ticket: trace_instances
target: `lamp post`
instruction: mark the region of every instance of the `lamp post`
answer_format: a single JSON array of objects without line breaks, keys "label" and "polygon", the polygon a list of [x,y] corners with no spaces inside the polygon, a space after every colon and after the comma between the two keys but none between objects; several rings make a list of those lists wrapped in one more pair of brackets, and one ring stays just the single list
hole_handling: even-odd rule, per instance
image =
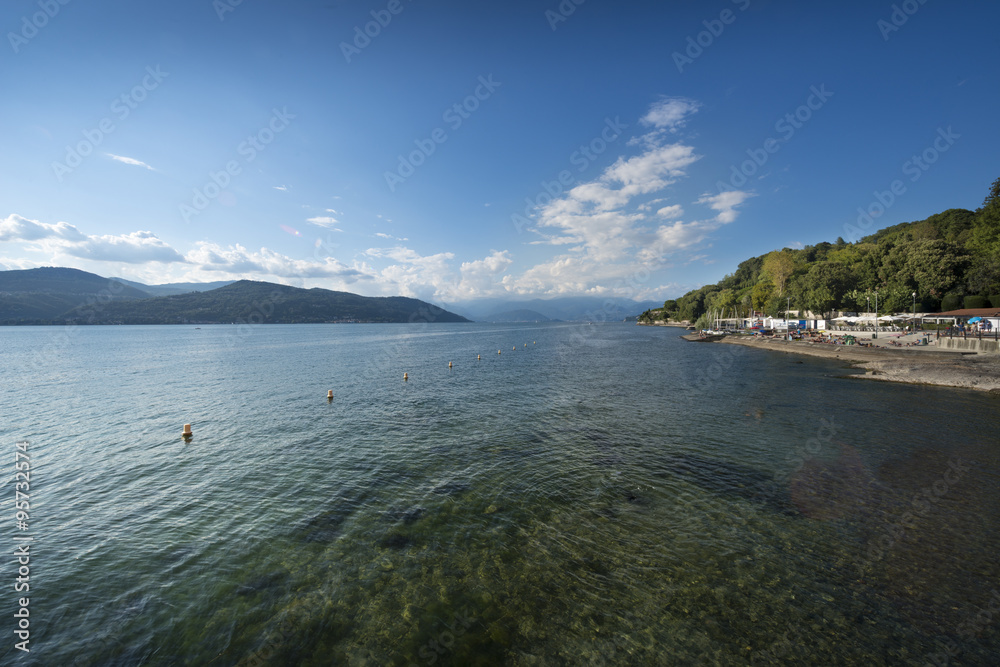
[{"label": "lamp post", "polygon": [[878,313],[877,315],[878,307],[878,292],[876,291],[874,292],[875,298],[874,325],[873,338],[877,340],[878,328]]},{"label": "lamp post", "polygon": [[916,333],[915,309],[915,300],[916,294],[915,290],[912,294],[913,302],[913,308],[912,329],[912,333]]},{"label": "lamp post", "polygon": [[786,299],[786,328],[787,340],[792,340],[791,331],[789,320],[790,295]]}]

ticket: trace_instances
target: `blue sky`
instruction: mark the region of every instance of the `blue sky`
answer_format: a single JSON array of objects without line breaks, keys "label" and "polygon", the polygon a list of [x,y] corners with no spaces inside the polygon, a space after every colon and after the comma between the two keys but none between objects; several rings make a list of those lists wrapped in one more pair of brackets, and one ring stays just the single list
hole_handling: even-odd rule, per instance
[{"label": "blue sky", "polygon": [[616,3],[605,0],[519,2],[323,1],[178,0],[170,3],[64,0],[7,0],[0,10],[0,118],[0,269],[65,266],[152,283],[248,278],[376,295],[402,294],[447,303],[490,297],[528,298],[586,294],[662,300],[722,277],[750,255],[855,235],[956,207],[977,208],[998,173],[1000,78],[999,6],[993,2],[812,3],[751,0]]}]

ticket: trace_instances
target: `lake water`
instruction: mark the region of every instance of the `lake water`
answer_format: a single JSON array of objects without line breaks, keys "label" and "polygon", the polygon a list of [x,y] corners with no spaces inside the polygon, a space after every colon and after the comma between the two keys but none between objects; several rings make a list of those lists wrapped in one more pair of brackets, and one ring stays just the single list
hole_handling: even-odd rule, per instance
[{"label": "lake water", "polygon": [[[837,363],[724,345],[686,343],[677,330],[619,324],[324,325],[0,328],[0,445],[5,466],[0,522],[9,555],[20,537],[30,536],[30,654],[14,649],[17,563],[10,555],[0,565],[0,663],[52,665],[446,665],[937,664],[986,665],[1000,661],[1000,400],[971,391],[848,380]],[[18,532],[14,517],[14,447],[23,440],[30,456],[30,529]],[[193,440],[179,437],[184,423],[193,423]]]}]

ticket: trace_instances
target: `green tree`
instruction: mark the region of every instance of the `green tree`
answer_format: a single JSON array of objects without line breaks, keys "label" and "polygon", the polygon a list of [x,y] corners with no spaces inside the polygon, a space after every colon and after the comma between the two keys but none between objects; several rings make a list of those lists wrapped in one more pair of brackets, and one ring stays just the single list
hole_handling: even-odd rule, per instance
[{"label": "green tree", "polygon": [[763,273],[767,275],[771,280],[776,288],[779,296],[783,295],[788,280],[795,268],[795,262],[791,252],[786,249],[779,251],[773,251],[765,256],[762,268]]},{"label": "green tree", "polygon": [[714,294],[709,305],[709,310],[721,311],[724,317],[731,313],[735,306],[737,301],[736,294],[732,289],[722,289]]},{"label": "green tree", "polygon": [[774,286],[768,279],[755,285],[751,293],[753,309],[757,311],[765,311],[770,300],[775,291]]}]

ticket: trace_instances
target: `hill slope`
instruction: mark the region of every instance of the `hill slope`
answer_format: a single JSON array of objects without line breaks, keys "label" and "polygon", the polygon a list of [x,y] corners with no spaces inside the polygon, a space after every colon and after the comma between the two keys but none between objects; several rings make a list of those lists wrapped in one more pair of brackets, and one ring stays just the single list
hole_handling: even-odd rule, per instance
[{"label": "hill slope", "polygon": [[220,288],[231,284],[236,281],[219,281],[204,283],[171,283],[155,285],[148,285],[120,278],[111,278],[110,280],[117,281],[145,292],[151,296],[162,296],[195,292],[202,292]]},{"label": "hill slope", "polygon": [[150,298],[134,302],[115,302],[89,312],[81,309],[66,314],[66,320],[105,324],[239,323],[243,322],[258,323],[385,322],[463,322],[468,320],[422,301],[404,297],[369,297],[317,288],[304,289],[263,282],[243,280],[214,290]]},{"label": "hill slope", "polygon": [[0,271],[0,323],[39,323],[57,318],[70,310],[88,303],[94,304],[111,301],[147,299],[149,294],[118,281],[75,269],[51,267],[23,270]]},{"label": "hill slope", "polygon": [[207,291],[154,297],[134,286],[75,269],[42,268],[20,271],[0,271],[0,324],[135,324],[263,322],[307,323],[356,321],[367,322],[466,322],[464,318],[417,299],[402,297],[369,297],[317,288],[303,289],[263,282],[240,281]]},{"label": "hill slope", "polygon": [[[1000,307],[1000,177],[992,185],[982,207],[977,210],[950,209],[922,220],[889,226],[850,244],[840,237],[835,243],[821,243],[801,249],[786,248],[748,259],[717,284],[703,286],[663,305],[670,319],[694,321],[710,311],[747,314],[750,310],[779,316],[787,307],[793,311],[808,310],[818,314],[840,310],[856,312],[874,310],[877,299],[879,313],[919,311],[932,312],[961,308]],[[648,310],[641,318],[644,322],[657,318]]]}]

